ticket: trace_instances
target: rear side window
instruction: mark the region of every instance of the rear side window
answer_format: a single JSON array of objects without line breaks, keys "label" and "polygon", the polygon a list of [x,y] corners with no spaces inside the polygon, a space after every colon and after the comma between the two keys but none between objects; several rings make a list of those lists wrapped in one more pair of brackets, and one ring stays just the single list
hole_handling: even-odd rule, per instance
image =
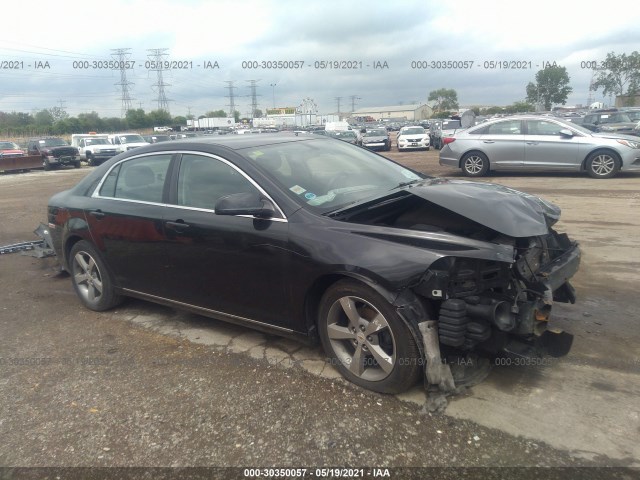
[{"label": "rear side window", "polygon": [[510,120],[488,125],[486,128],[485,134],[494,135],[518,135],[522,133],[521,122],[520,120]]},{"label": "rear side window", "polygon": [[164,187],[171,158],[171,154],[159,154],[134,159],[123,162],[110,171],[100,189],[100,196],[156,203],[162,203]]}]

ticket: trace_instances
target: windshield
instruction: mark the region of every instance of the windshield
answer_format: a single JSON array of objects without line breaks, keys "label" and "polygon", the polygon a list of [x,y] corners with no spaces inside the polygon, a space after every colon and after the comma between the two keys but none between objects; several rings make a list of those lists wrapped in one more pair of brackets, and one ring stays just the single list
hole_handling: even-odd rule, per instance
[{"label": "windshield", "polygon": [[295,201],[320,213],[325,213],[362,200],[388,194],[394,187],[424,178],[421,174],[410,170],[374,153],[347,143],[326,141],[319,138],[311,141],[292,142],[246,149],[244,153],[254,164],[260,167],[282,187]]},{"label": "windshield", "polygon": [[383,129],[371,129],[373,130],[369,130],[363,135],[366,136],[387,136],[387,131]]},{"label": "windshield", "polygon": [[93,138],[89,139],[85,140],[86,145],[108,145],[109,143],[106,139],[102,138]]},{"label": "windshield", "polygon": [[461,127],[461,122],[458,120],[455,120],[451,121],[443,121],[441,129],[445,130],[456,129],[460,129]]},{"label": "windshield", "polygon": [[628,117],[629,117],[630,121],[635,122],[639,120],[640,120],[640,111],[632,111],[630,112],[625,112]]},{"label": "windshield", "polygon": [[128,135],[121,135],[120,138],[121,143],[125,144],[128,143],[136,143],[138,142],[145,143],[144,139],[139,135],[135,134],[132,134]]},{"label": "windshield", "polygon": [[46,138],[48,139],[39,140],[39,144],[42,145],[50,147],[59,146],[68,146],[68,144],[63,140],[59,138]]},{"label": "windshield", "polygon": [[343,139],[352,139],[357,138],[355,133],[352,131],[334,131],[329,134],[333,137]]},{"label": "windshield", "polygon": [[0,142],[0,149],[4,150],[19,149],[18,145],[12,142]]},{"label": "windshield", "polygon": [[402,131],[400,135],[409,135],[424,134],[425,132],[424,128],[422,127],[410,127],[412,128],[407,128]]}]

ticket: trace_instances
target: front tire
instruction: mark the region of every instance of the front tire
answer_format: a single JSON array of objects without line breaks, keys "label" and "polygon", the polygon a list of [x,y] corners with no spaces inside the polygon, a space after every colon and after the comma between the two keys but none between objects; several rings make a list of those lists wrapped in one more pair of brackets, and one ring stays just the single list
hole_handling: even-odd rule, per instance
[{"label": "front tire", "polygon": [[471,177],[478,177],[485,176],[489,170],[489,160],[487,156],[480,152],[469,152],[463,156],[461,163],[462,170],[465,175]]},{"label": "front tire", "polygon": [[388,303],[381,295],[369,287],[353,280],[342,280],[329,288],[322,298],[318,320],[319,335],[325,352],[339,372],[349,381],[364,388],[381,393],[400,393],[412,387],[417,381],[421,373],[419,350],[412,334],[393,306]]},{"label": "front tire", "polygon": [[99,253],[91,243],[81,240],[72,247],[69,257],[70,272],[74,289],[82,302],[87,308],[96,311],[103,311],[114,307],[121,303],[122,297],[115,293],[112,277]]},{"label": "front tire", "polygon": [[613,153],[606,151],[598,151],[593,153],[586,159],[586,167],[588,174],[593,178],[602,179],[614,177],[620,169],[620,161]]}]

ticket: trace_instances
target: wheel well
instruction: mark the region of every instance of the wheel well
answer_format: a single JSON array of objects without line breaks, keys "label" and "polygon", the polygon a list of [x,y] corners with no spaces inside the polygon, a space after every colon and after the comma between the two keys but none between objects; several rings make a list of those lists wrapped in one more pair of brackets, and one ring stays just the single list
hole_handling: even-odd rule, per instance
[{"label": "wheel well", "polygon": [[604,148],[599,148],[588,153],[582,161],[581,170],[585,171],[587,167],[586,166],[587,161],[591,156],[595,154],[606,153],[611,154],[619,166],[621,167],[622,161],[619,155],[616,151],[610,149]]},{"label": "wheel well", "polygon": [[69,258],[71,250],[78,241],[83,240],[82,237],[75,235],[68,237],[64,246],[64,257],[65,269],[69,272]]},{"label": "wheel well", "polygon": [[463,160],[467,155],[475,153],[480,154],[481,154],[486,158],[490,168],[490,162],[487,155],[483,152],[479,150],[470,150],[461,155],[458,168],[462,168],[462,164]]},{"label": "wheel well", "polygon": [[310,336],[317,340],[317,321],[320,303],[323,295],[330,286],[339,281],[346,278],[352,278],[347,276],[338,274],[330,274],[319,278],[315,281],[307,293],[305,301],[305,321],[307,329],[310,333]]}]

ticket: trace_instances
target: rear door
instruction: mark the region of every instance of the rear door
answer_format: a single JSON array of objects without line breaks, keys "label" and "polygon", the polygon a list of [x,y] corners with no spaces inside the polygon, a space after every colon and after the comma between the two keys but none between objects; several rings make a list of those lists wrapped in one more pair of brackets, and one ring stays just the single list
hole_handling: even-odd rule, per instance
[{"label": "rear door", "polygon": [[479,139],[479,149],[487,155],[492,169],[499,169],[503,168],[508,169],[521,168],[524,161],[524,138],[523,125],[521,120],[504,120],[488,125]]},{"label": "rear door", "polygon": [[97,188],[91,198],[89,207],[84,210],[93,240],[104,256],[114,275],[119,286],[136,291],[154,295],[162,295],[164,291],[164,260],[166,251],[162,221],[164,213],[167,182],[172,155],[168,153],[157,153],[128,159],[115,165]]}]

